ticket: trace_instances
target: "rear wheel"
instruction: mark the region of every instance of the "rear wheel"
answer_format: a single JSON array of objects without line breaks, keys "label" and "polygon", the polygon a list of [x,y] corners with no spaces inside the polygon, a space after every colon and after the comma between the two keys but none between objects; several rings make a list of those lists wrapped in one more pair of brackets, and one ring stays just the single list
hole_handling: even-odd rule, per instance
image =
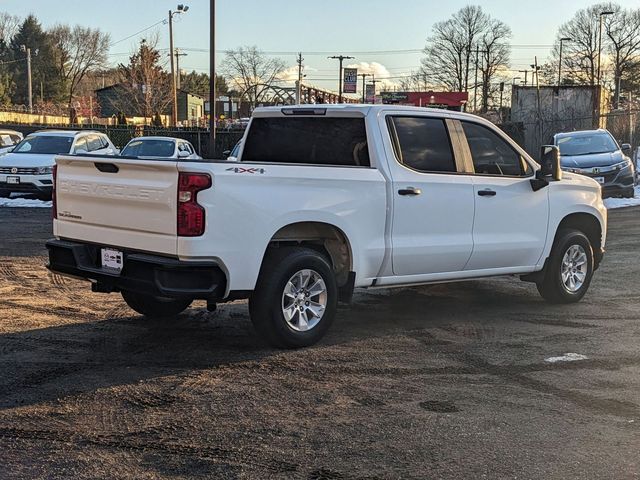
[{"label": "rear wheel", "polygon": [[581,231],[569,229],[559,231],[546,267],[543,280],[537,283],[538,290],[542,297],[550,303],[572,303],[577,302],[584,296],[588,289],[593,275],[593,250],[589,240]]},{"label": "rear wheel", "polygon": [[175,299],[142,294],[129,291],[122,291],[121,294],[128,306],[138,313],[150,318],[154,318],[173,317],[184,311],[192,303],[192,299]]},{"label": "rear wheel", "polygon": [[324,335],[332,323],[336,313],[338,292],[334,274],[327,258],[319,252],[306,248],[295,247],[275,249],[267,254],[255,289],[249,301],[250,315],[255,328],[270,345],[281,348],[298,348],[313,345]]}]

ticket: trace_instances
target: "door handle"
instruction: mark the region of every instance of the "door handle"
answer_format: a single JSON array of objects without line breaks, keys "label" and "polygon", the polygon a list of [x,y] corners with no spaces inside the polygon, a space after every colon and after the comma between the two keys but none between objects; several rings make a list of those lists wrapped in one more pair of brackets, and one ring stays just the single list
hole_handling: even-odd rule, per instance
[{"label": "door handle", "polygon": [[406,188],[397,190],[399,195],[408,196],[416,196],[421,194],[421,189],[413,187],[408,187]]},{"label": "door handle", "polygon": [[496,194],[496,192],[492,190],[488,189],[484,189],[486,190],[482,190],[478,191],[478,195],[481,196],[495,196]]}]

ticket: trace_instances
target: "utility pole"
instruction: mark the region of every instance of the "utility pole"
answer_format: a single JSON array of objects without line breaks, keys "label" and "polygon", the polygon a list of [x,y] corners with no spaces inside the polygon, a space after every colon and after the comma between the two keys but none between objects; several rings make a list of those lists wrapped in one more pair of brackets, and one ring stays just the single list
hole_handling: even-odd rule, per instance
[{"label": "utility pole", "polygon": [[371,74],[359,74],[358,76],[362,77],[362,103],[365,104],[366,102],[366,88],[365,81],[366,77],[371,76]]},{"label": "utility pole", "polygon": [[600,87],[601,77],[601,61],[602,39],[603,17],[608,15],[612,15],[615,13],[612,11],[604,11],[599,13],[599,23],[598,46],[598,57],[597,80],[597,86]]},{"label": "utility pole", "polygon": [[32,80],[31,57],[31,49],[25,46],[27,45],[22,45],[21,47],[22,51],[26,52],[27,66],[28,90],[28,103],[29,113],[33,113],[32,90]]},{"label": "utility pole", "polygon": [[181,90],[181,77],[180,62],[179,57],[183,56],[187,56],[187,54],[185,53],[181,53],[178,48],[175,49],[176,65],[176,70],[177,78],[176,82],[177,86],[177,90]]},{"label": "utility pole", "polygon": [[374,74],[372,74],[372,79],[371,83],[373,84],[373,89],[374,93],[373,98],[373,102],[375,105],[376,97],[376,84],[378,83],[382,83],[382,80],[376,80]]},{"label": "utility pole", "polygon": [[215,49],[215,0],[210,0],[210,85],[209,100],[210,104],[209,133],[209,158],[214,158],[215,151],[216,129],[215,114],[216,77],[215,58],[216,60]]},{"label": "utility pole", "polygon": [[331,56],[327,58],[331,59],[335,59],[339,60],[339,86],[338,99],[338,103],[342,103],[342,87],[343,61],[346,59],[353,59],[356,57],[339,55],[337,56]]},{"label": "utility pole", "polygon": [[298,67],[298,79],[296,83],[296,104],[301,105],[301,86],[303,75],[303,62],[304,60],[301,51],[298,55],[297,63]]}]

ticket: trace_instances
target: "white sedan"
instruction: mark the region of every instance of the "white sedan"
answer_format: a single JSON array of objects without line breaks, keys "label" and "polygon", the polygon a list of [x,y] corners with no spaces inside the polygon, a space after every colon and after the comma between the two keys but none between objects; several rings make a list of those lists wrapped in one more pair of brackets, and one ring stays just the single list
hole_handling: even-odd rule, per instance
[{"label": "white sedan", "polygon": [[131,140],[121,151],[122,156],[142,158],[156,158],[171,159],[194,160],[203,159],[199,155],[195,153],[195,150],[191,143],[185,140],[171,137],[151,136],[145,137],[138,137]]}]

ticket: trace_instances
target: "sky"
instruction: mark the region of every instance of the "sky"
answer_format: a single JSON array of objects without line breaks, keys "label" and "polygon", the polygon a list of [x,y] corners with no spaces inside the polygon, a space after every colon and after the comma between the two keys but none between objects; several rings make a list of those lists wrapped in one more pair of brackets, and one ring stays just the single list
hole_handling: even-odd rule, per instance
[{"label": "sky", "polygon": [[[560,25],[571,18],[577,10],[596,3],[582,0],[538,0],[534,2],[522,2],[511,0],[470,1],[466,0],[403,0],[399,2],[383,0],[216,0],[216,65],[224,57],[223,51],[243,46],[256,46],[263,51],[280,58],[289,66],[295,66],[296,52],[303,52],[306,83],[337,91],[338,63],[325,57],[340,54],[355,56],[354,60],[346,61],[345,66],[359,66],[361,71],[369,69],[379,78],[387,77],[392,82],[418,68],[426,40],[434,23],[448,18],[467,4],[479,5],[493,17],[501,20],[512,28],[511,68],[516,71],[532,64],[536,55],[540,64],[544,63]],[[160,37],[159,48],[168,48],[168,26],[162,22],[177,5],[175,0],[19,0],[0,0],[0,10],[23,17],[33,12],[46,27],[61,23],[98,27],[111,35],[112,43],[109,58],[111,65],[126,61],[137,42],[156,31]],[[181,60],[181,69],[207,72],[209,68],[209,0],[184,0],[190,11],[177,17],[174,27],[175,46],[187,53]],[[622,7],[639,7],[638,0],[619,0]],[[133,35],[154,24],[156,26],[139,34]]]}]

